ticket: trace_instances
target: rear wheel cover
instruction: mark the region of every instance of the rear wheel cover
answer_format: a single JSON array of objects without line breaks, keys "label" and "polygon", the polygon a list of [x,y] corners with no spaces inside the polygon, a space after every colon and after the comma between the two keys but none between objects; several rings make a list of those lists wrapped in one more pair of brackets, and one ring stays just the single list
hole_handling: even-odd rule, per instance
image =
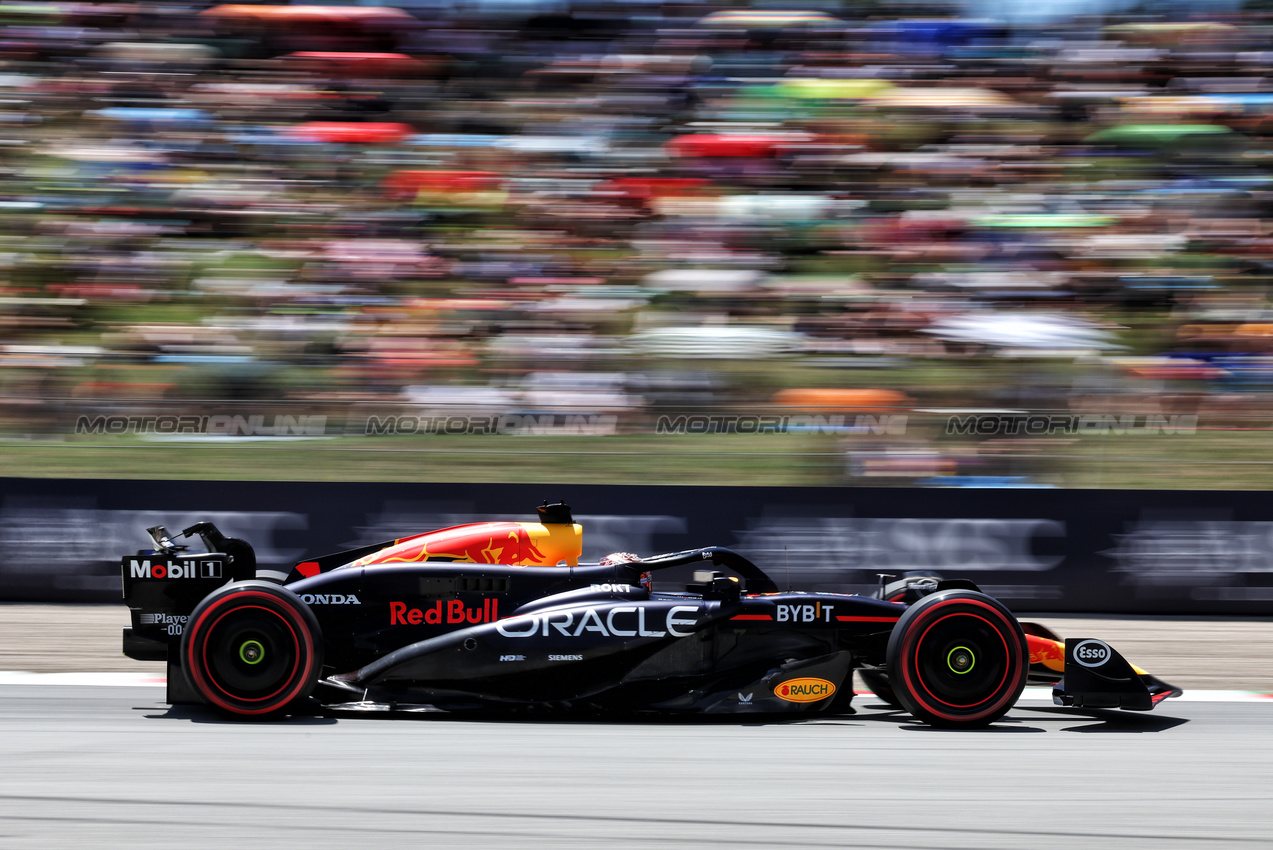
[{"label": "rear wheel cover", "polygon": [[974,591],[954,590],[927,597],[911,607],[900,619],[890,639],[888,650],[889,680],[900,703],[916,717],[938,726],[981,726],[1000,718],[1019,698],[1028,674],[1028,650],[1024,634],[1014,617],[998,601]]},{"label": "rear wheel cover", "polygon": [[321,663],[321,645],[317,621],[304,603],[284,588],[256,581],[230,585],[204,599],[191,615],[182,643],[182,663],[192,686],[211,706],[231,716],[260,717],[275,715],[308,696],[316,682]]}]

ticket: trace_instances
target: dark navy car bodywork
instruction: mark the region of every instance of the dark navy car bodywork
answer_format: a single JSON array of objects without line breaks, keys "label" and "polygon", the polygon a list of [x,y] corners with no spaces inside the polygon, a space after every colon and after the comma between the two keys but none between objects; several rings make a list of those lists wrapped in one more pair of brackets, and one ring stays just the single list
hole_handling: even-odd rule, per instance
[{"label": "dark navy car bodywork", "polygon": [[[1031,656],[1039,640],[1062,652],[1058,637],[1029,637],[1006,608],[967,582],[921,576],[882,587],[878,597],[780,590],[762,570],[734,551],[712,547],[641,559],[631,556],[602,564],[550,563],[579,531],[564,505],[541,507],[539,524],[479,523],[343,552],[295,565],[284,584],[257,579],[250,547],[203,523],[186,531],[203,539],[208,552],[187,555],[160,527],[151,530],[157,548],[122,559],[124,594],[134,622],[124,635],[125,655],[168,662],[169,702],[205,703],[231,717],[270,717],[306,709],[403,709],[778,714],[851,712],[855,668],[879,696],[938,726],[984,725],[1008,711],[1031,676],[1058,687],[1058,702],[1145,708],[1178,691],[1132,669],[1111,649],[1103,668],[1083,663],[1085,691],[1077,694]],[[661,581],[661,577],[693,571],[693,581]],[[493,552],[510,563],[481,563]]]}]

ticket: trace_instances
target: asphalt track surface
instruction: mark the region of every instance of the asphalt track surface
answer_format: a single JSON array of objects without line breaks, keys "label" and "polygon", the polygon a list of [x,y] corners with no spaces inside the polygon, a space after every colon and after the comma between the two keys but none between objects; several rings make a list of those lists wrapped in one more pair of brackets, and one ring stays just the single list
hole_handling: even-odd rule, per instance
[{"label": "asphalt track surface", "polygon": [[0,848],[346,848],[350,847],[521,848],[763,847],[768,848],[1249,848],[1273,846],[1273,702],[1171,701],[1149,715],[1101,710],[1080,714],[1026,702],[988,730],[951,732],[924,727],[864,696],[856,716],[791,723],[739,722],[614,723],[472,721],[435,713],[414,718],[302,718],[270,723],[232,723],[198,709],[166,707],[158,687],[0,686]]},{"label": "asphalt track surface", "polygon": [[[0,677],[0,848],[347,848],[351,847],[518,848],[1158,848],[1273,847],[1273,698],[1191,692],[1148,713],[1062,710],[1029,698],[988,730],[952,732],[925,727],[863,695],[853,716],[796,722],[496,722],[433,714],[390,719],[374,716],[296,718],[273,723],[228,723],[201,709],[167,707],[162,687],[53,685],[76,676]],[[1185,687],[1272,691],[1270,622],[1046,619],[1064,635],[1106,637],[1133,661]],[[123,606],[0,606],[0,670],[114,670],[117,682],[139,673],[162,677],[163,665],[134,663],[117,655]]]}]

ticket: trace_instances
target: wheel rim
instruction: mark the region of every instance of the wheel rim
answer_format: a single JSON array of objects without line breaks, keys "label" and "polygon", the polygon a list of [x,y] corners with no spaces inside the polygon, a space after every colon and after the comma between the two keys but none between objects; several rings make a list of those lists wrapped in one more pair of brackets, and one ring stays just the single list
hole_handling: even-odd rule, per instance
[{"label": "wheel rim", "polygon": [[203,642],[202,662],[211,685],[227,697],[246,703],[258,703],[270,700],[284,690],[293,680],[300,662],[299,640],[295,628],[280,612],[261,606],[239,606],[225,612],[210,624]]},{"label": "wheel rim", "polygon": [[929,697],[948,708],[960,710],[973,710],[1002,693],[1011,666],[1011,651],[1000,629],[986,617],[970,613],[951,613],[937,619],[923,631],[915,645],[913,662],[917,680]]}]

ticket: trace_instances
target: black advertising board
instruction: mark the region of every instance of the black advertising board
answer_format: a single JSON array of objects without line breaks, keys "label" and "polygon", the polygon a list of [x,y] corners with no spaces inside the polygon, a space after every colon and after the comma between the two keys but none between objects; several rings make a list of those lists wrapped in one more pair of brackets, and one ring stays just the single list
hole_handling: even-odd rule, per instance
[{"label": "black advertising board", "polygon": [[973,580],[1020,612],[1265,615],[1273,612],[1273,493],[1244,491],[1175,491],[726,487],[266,482],[25,479],[0,479],[0,600],[113,601],[120,599],[119,557],[149,545],[143,528],[161,523],[174,532],[204,518],[254,544],[261,564],[286,567],[304,558],[435,528],[485,519],[534,519],[534,507],[545,500],[567,500],[584,528],[585,561],[619,550],[646,555],[708,545],[733,547],[765,568],[780,585],[847,592],[871,590],[883,575],[923,569]]}]

